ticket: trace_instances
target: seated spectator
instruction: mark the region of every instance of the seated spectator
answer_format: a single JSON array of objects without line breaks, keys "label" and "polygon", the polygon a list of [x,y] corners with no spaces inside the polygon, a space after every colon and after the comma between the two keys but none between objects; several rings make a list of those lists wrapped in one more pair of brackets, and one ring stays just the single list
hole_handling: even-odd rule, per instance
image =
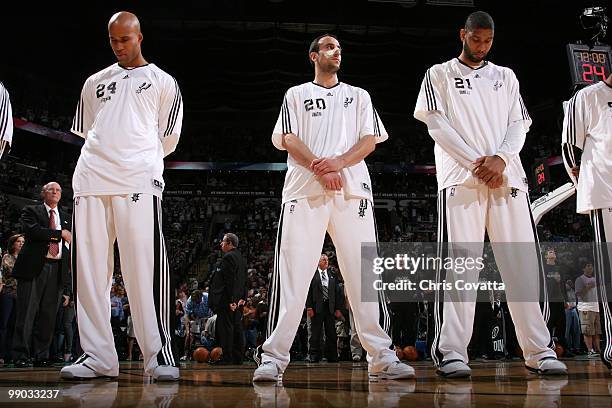
[{"label": "seated spectator", "polygon": [[191,348],[194,342],[195,334],[199,335],[202,328],[211,314],[208,304],[208,293],[198,290],[194,290],[191,295],[187,300],[185,308],[185,312],[188,318],[189,324],[189,332],[186,338],[185,349],[185,353],[181,359],[186,361],[189,357],[191,352]]}]

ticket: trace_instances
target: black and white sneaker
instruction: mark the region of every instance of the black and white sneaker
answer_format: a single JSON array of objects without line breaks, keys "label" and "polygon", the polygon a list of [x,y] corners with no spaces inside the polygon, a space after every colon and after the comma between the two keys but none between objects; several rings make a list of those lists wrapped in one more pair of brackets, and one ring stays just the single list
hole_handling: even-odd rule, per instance
[{"label": "black and white sneaker", "polygon": [[371,372],[368,374],[369,380],[373,381],[382,380],[388,380],[411,379],[415,377],[415,372],[414,368],[406,364],[399,361],[394,361],[386,367],[382,371],[378,372]]},{"label": "black and white sneaker", "polygon": [[437,368],[436,373],[441,376],[447,378],[463,378],[471,376],[471,368],[465,363],[462,360],[455,359],[451,360],[443,361],[441,365]]},{"label": "black and white sneaker", "polygon": [[541,375],[567,375],[567,366],[556,358],[554,357],[545,357],[538,361],[535,366],[531,366],[526,362],[525,366],[528,370]]},{"label": "black and white sneaker", "polygon": [[253,377],[253,382],[274,382],[281,381],[282,377],[275,363],[271,361],[266,361],[259,366],[255,371]]},{"label": "black and white sneaker", "polygon": [[90,367],[85,363],[76,363],[63,367],[60,372],[61,379],[78,380],[83,380],[97,378],[114,378],[117,376],[108,376],[98,373]]}]

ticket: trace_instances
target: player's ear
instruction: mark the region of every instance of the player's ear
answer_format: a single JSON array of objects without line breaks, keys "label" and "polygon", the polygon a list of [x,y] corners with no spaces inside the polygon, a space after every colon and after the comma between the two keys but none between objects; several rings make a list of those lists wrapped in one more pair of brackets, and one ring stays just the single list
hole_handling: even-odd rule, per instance
[{"label": "player's ear", "polygon": [[316,52],[311,52],[309,55],[310,60],[313,65],[316,60],[318,56],[318,53]]},{"label": "player's ear", "polygon": [[143,39],[143,35],[142,32],[139,32],[138,37],[138,42],[141,43]]},{"label": "player's ear", "polygon": [[461,29],[460,30],[460,36],[461,42],[464,42],[466,33],[467,33],[465,29],[463,28]]}]

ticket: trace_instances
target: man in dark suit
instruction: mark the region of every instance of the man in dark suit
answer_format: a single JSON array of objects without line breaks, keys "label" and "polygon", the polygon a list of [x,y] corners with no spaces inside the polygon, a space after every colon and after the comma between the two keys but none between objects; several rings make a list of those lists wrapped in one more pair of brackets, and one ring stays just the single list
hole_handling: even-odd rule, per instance
[{"label": "man in dark suit", "polygon": [[311,321],[311,335],[309,341],[309,356],[307,361],[312,362],[318,362],[320,359],[321,332],[322,324],[325,328],[325,335],[326,339],[325,344],[327,362],[338,362],[335,322],[336,318],[342,317],[340,310],[342,306],[343,298],[343,294],[337,279],[333,274],[329,273],[329,261],[327,255],[322,254],[320,258],[318,268],[311,282],[306,302],[307,314]]},{"label": "man in dark suit", "polygon": [[215,340],[223,350],[223,357],[220,364],[241,364],[244,356],[244,341],[242,319],[242,311],[246,297],[246,262],[237,247],[239,242],[238,237],[232,233],[226,233],[221,242],[221,249],[224,254],[220,264],[213,273],[210,284],[209,295],[209,305],[217,315]]},{"label": "man in dark suit", "polygon": [[26,241],[14,266],[13,275],[17,280],[16,325],[13,340],[13,357],[16,367],[28,367],[32,358],[35,366],[50,366],[49,349],[54,331],[57,311],[63,296],[64,306],[68,302],[71,291],[70,266],[70,251],[68,245],[71,241],[71,217],[58,207],[62,191],[59,183],[51,182],[43,186],[41,190],[42,204],[27,206],[22,211],[21,222]]}]

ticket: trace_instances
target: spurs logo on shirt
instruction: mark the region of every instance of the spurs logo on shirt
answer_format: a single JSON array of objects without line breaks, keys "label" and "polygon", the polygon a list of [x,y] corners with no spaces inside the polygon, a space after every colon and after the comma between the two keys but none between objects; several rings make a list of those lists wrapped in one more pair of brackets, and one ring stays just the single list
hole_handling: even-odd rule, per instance
[{"label": "spurs logo on shirt", "polygon": [[[365,90],[341,82],[329,89],[310,82],[289,89],[285,95],[278,120],[275,127],[272,138],[274,145],[282,151],[282,135],[292,133],[299,137],[316,157],[331,157],[343,154],[365,136],[374,134],[377,143],[386,140],[388,136],[378,114],[372,104],[370,96]],[[288,166],[283,193],[283,202],[309,197],[326,194],[325,190],[311,171],[298,164],[288,155]],[[371,182],[365,161],[341,170],[344,195],[372,200]]]},{"label": "spurs logo on shirt", "polygon": [[153,64],[130,69],[121,68],[117,63],[89,77],[84,84],[71,131],[86,139],[74,173],[73,184],[75,196],[130,194],[135,191],[160,196],[163,190],[163,157],[174,151],[180,135],[183,109],[181,94],[176,80],[171,76]]}]

